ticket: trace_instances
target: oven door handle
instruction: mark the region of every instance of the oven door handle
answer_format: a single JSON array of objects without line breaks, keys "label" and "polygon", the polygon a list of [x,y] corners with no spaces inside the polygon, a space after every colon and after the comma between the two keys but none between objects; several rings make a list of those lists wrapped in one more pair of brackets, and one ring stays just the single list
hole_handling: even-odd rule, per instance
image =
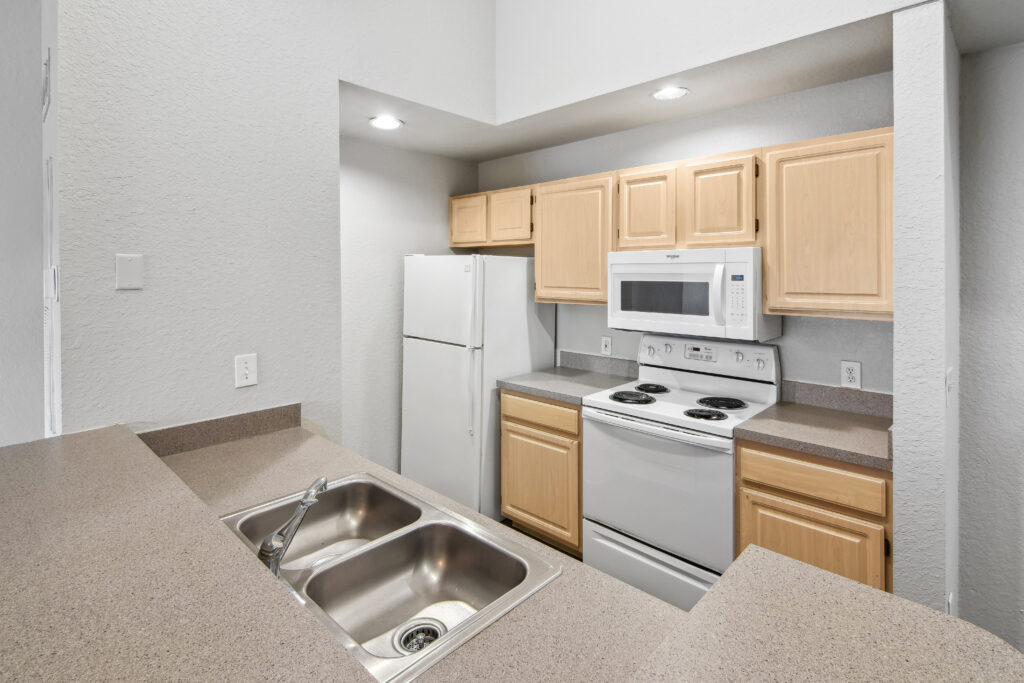
[{"label": "oven door handle", "polygon": [[727,453],[733,453],[733,443],[732,439],[699,433],[671,426],[658,424],[647,421],[619,415],[589,407],[583,407],[582,412],[583,419],[626,429],[654,437],[658,437]]},{"label": "oven door handle", "polygon": [[725,263],[720,263],[715,265],[712,282],[710,297],[710,312],[715,325],[724,326],[725,322],[723,313],[725,292]]}]

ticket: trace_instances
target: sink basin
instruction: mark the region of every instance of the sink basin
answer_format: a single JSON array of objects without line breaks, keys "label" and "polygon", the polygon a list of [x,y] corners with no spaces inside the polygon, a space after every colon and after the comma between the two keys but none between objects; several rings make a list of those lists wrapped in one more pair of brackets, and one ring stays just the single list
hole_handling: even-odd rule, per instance
[{"label": "sink basin", "polygon": [[[350,653],[379,681],[409,681],[556,578],[562,572],[531,550],[494,534],[475,522],[430,503],[364,472],[331,483],[307,513],[281,565],[281,577],[300,601],[316,615]],[[299,493],[222,517],[254,553],[263,539],[288,519],[303,494]]]},{"label": "sink basin", "polygon": [[[421,515],[421,509],[416,505],[403,499],[369,479],[330,483],[327,489],[309,509],[281,563],[281,569],[295,571],[311,568],[332,557],[337,557],[371,541],[415,522]],[[224,519],[256,551],[264,539],[286,522],[295,510],[301,493],[267,503]]]},{"label": "sink basin", "polygon": [[432,627],[436,633],[427,629],[431,641],[449,631],[521,583],[527,575],[527,567],[522,561],[477,537],[449,524],[435,523],[419,527],[385,544],[333,565],[312,577],[304,588],[305,594],[362,647],[376,656],[400,657],[411,651],[402,645],[399,631],[423,624]]}]

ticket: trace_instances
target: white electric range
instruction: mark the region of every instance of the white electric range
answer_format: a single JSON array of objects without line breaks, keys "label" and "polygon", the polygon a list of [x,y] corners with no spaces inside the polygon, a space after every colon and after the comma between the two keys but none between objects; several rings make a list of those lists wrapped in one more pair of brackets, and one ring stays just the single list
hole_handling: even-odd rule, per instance
[{"label": "white electric range", "polygon": [[734,427],[778,401],[780,379],[777,347],[767,345],[644,334],[638,356],[639,378],[635,381],[583,398],[585,456],[583,462],[583,561],[684,609],[690,609],[733,560],[734,456]]}]

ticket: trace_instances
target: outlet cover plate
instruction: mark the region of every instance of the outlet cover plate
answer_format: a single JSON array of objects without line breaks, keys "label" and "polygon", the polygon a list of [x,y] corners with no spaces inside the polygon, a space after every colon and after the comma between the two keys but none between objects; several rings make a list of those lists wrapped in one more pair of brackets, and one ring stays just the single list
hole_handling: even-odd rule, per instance
[{"label": "outlet cover plate", "polygon": [[861,389],[861,363],[858,361],[841,361],[841,374],[840,385],[845,388]]},{"label": "outlet cover plate", "polygon": [[258,383],[257,353],[240,355],[235,356],[235,387],[238,388],[255,385]]},{"label": "outlet cover plate", "polygon": [[606,356],[610,356],[612,352],[612,340],[610,336],[601,336],[601,354]]}]

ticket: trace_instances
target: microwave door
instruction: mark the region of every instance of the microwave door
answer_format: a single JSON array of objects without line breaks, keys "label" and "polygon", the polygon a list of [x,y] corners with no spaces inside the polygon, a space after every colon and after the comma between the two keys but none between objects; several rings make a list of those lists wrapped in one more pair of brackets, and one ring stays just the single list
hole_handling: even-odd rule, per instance
[{"label": "microwave door", "polygon": [[724,268],[722,264],[709,264],[702,268],[693,263],[672,273],[658,272],[625,272],[613,273],[609,307],[609,326],[614,328],[687,335],[721,337],[725,334],[724,289]]}]

